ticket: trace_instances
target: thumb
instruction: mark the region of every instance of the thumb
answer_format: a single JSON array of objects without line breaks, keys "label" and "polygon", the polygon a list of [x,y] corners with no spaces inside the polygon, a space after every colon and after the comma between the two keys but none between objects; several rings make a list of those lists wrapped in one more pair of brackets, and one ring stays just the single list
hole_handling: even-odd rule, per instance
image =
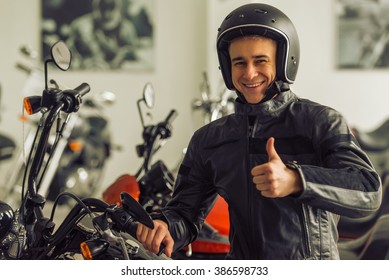
[{"label": "thumb", "polygon": [[268,159],[269,161],[276,160],[280,160],[280,158],[274,146],[275,141],[274,137],[271,137],[267,140],[266,149],[268,155]]}]

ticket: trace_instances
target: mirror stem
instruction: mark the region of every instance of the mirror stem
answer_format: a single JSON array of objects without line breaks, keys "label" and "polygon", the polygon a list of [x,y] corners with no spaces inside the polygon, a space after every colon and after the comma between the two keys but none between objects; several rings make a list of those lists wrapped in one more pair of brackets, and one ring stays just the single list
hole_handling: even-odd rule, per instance
[{"label": "mirror stem", "polygon": [[47,92],[48,88],[48,80],[47,82],[48,78],[48,63],[53,62],[53,60],[52,59],[48,59],[46,60],[45,61],[45,68],[44,66],[45,74],[45,89]]},{"label": "mirror stem", "polygon": [[141,123],[143,128],[145,127],[144,125],[144,121],[140,106],[140,102],[144,101],[142,100],[144,99],[139,99],[137,102],[138,111],[140,116]]}]

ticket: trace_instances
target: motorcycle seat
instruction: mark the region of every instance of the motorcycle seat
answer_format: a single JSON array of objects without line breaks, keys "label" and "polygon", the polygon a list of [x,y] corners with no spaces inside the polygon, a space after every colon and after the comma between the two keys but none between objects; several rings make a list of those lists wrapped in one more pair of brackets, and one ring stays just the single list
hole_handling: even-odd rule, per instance
[{"label": "motorcycle seat", "polygon": [[389,195],[388,186],[389,182],[383,180],[382,191],[382,199],[380,207],[377,211],[367,216],[359,218],[350,218],[345,216],[341,216],[337,227],[338,227],[339,236],[340,240],[343,239],[347,240],[348,239],[357,239],[361,236],[365,234],[375,225],[377,221],[381,216],[389,214]]},{"label": "motorcycle seat", "polygon": [[358,218],[350,218],[345,216],[341,216],[338,225],[339,238],[342,239],[356,239],[366,233],[373,226],[380,215],[378,211],[374,213],[364,217]]},{"label": "motorcycle seat", "polygon": [[8,158],[12,157],[13,154],[16,147],[16,145],[14,141],[10,138],[9,137],[4,135],[0,135],[0,160],[8,159]]},{"label": "motorcycle seat", "polygon": [[389,119],[386,121],[381,125],[377,128],[369,132],[361,132],[356,129],[352,130],[357,140],[361,146],[363,150],[367,151],[367,152],[371,151],[372,152],[380,152],[389,149],[389,140],[388,142],[389,134]]},{"label": "motorcycle seat", "polygon": [[372,228],[364,235],[356,239],[349,241],[344,241],[338,242],[338,247],[341,260],[374,259],[376,260],[381,259],[385,259],[388,257],[389,249],[389,215],[381,215],[378,219]]},{"label": "motorcycle seat", "polygon": [[382,137],[378,138],[374,134],[368,133],[361,133],[356,137],[363,150],[369,152],[380,152],[389,149],[389,142],[386,138]]}]

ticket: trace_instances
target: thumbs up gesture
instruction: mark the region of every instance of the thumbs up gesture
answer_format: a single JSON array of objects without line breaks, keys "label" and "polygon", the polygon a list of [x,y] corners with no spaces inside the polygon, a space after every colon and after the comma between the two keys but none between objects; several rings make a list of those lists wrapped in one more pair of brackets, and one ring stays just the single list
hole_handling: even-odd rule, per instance
[{"label": "thumbs up gesture", "polygon": [[266,150],[269,158],[269,162],[273,161],[277,161],[277,160],[281,161],[281,159],[278,154],[274,146],[275,140],[273,137],[270,137],[267,142],[266,145]]},{"label": "thumbs up gesture", "polygon": [[266,149],[268,156],[268,162],[254,167],[251,171],[253,177],[253,181],[257,189],[261,194],[263,196],[271,198],[282,197],[302,191],[302,183],[301,178],[297,171],[290,169],[283,163],[274,146],[275,140],[272,136],[266,143]]}]

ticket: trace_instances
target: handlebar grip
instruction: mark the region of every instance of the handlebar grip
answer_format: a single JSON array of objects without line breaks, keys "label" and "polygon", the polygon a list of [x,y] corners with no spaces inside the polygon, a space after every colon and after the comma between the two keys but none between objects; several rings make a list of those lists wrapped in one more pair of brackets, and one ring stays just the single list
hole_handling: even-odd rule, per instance
[{"label": "handlebar grip", "polygon": [[16,68],[28,74],[30,74],[32,72],[31,68],[21,63],[16,63]]},{"label": "handlebar grip", "polygon": [[82,83],[82,84],[75,88],[74,91],[76,91],[79,95],[80,93],[81,97],[88,93],[90,91],[90,87],[89,84],[85,83]]},{"label": "handlebar grip", "polygon": [[[137,231],[138,223],[128,223],[130,224],[126,225],[124,230],[134,238],[137,240],[136,231]],[[165,253],[165,248],[166,248],[165,244],[161,243],[159,249],[158,253],[155,255],[159,256]]]},{"label": "handlebar grip", "polygon": [[136,239],[137,238],[136,234],[138,225],[138,223],[134,223],[130,222],[125,225],[123,230],[129,234]]},{"label": "handlebar grip", "polygon": [[176,110],[172,109],[168,115],[165,120],[165,124],[167,124],[174,120],[178,114]]},{"label": "handlebar grip", "polygon": [[82,97],[90,91],[90,85],[86,83],[82,83],[82,84],[72,90],[66,90],[62,91],[63,95],[62,101],[64,105],[62,109],[64,111],[67,113],[77,112],[79,109],[82,102]]},{"label": "handlebar grip", "polygon": [[[125,231],[126,232],[136,239],[137,239],[136,233],[138,225],[138,223],[128,223],[125,227],[124,229]],[[157,254],[159,256],[164,253],[165,253],[165,244],[161,243],[159,250]]]}]

